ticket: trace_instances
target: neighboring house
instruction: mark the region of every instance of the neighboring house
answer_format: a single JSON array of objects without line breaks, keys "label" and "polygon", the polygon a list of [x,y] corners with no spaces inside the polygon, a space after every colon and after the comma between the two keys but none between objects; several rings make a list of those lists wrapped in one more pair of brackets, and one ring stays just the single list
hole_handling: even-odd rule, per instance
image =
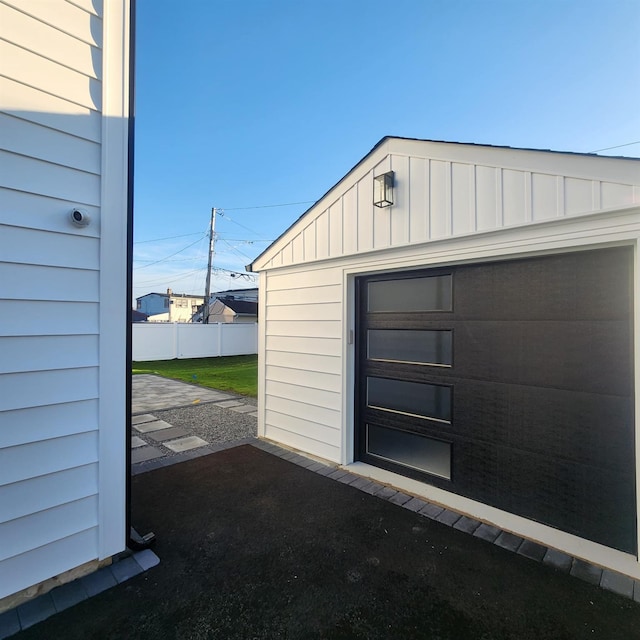
[{"label": "neighboring house", "polygon": [[[212,294],[210,301],[211,308],[209,319],[209,323],[221,322],[257,322],[258,288],[247,288],[245,289],[236,289],[221,291]],[[202,322],[202,310],[201,307],[193,317],[193,322]]]},{"label": "neighboring house", "polygon": [[195,294],[173,293],[171,289],[167,289],[167,293],[149,293],[136,299],[136,309],[148,315],[150,322],[191,322],[191,318],[201,307],[205,298]]},{"label": "neighboring house", "polygon": [[0,360],[0,612],[33,595],[91,571],[125,549],[127,541],[127,423],[129,276],[128,203],[130,79],[130,0],[34,2],[4,0],[0,1],[1,51],[0,104]]},{"label": "neighboring house", "polygon": [[247,288],[243,289],[235,289],[219,291],[212,295],[212,298],[230,298],[236,300],[240,300],[258,302],[258,288]]},{"label": "neighboring house", "polygon": [[148,320],[148,316],[146,314],[136,310],[132,310],[132,315],[131,316],[132,322],[145,322]]},{"label": "neighboring house", "polygon": [[217,297],[210,308],[209,323],[214,323],[218,322],[227,323],[256,323],[258,320],[258,301],[237,300],[231,297]]},{"label": "neighboring house", "polygon": [[342,465],[542,544],[640,579],[638,556],[638,419],[638,283],[638,240],[640,236],[640,160],[396,138],[385,138],[247,268],[260,274],[259,435]]}]

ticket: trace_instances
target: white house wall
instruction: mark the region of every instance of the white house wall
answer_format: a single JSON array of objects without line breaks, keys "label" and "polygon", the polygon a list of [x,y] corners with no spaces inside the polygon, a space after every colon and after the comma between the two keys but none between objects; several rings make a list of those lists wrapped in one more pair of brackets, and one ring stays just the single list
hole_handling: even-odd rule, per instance
[{"label": "white house wall", "polygon": [[301,273],[267,274],[264,321],[260,325],[266,347],[263,375],[266,394],[264,409],[263,435],[327,459],[339,461],[341,453],[341,408],[342,300],[342,270],[334,269],[305,270]]},{"label": "white house wall", "polygon": [[[3,61],[0,81],[0,339],[0,598],[82,564],[111,554],[124,548],[124,390],[124,375],[125,288],[126,258],[126,111],[127,98],[128,0],[112,0],[103,8],[99,1],[24,2],[17,0],[0,0],[0,57]],[[77,206],[90,215],[92,224],[80,229],[70,224],[68,213]],[[100,327],[107,321],[107,310],[114,325],[123,324],[121,343]],[[105,296],[104,287],[110,287],[123,301],[114,305]],[[119,166],[116,178],[106,178],[107,167]],[[114,391],[105,393],[105,384],[113,385]],[[110,481],[114,488],[103,490]]]},{"label": "white house wall", "polygon": [[[639,171],[638,163],[608,158],[587,157],[569,154],[395,139],[389,139],[375,150],[330,191],[253,264],[255,270],[298,264],[448,238],[617,209],[640,203]],[[373,205],[373,177],[390,170],[395,172],[394,205],[381,209]]]}]

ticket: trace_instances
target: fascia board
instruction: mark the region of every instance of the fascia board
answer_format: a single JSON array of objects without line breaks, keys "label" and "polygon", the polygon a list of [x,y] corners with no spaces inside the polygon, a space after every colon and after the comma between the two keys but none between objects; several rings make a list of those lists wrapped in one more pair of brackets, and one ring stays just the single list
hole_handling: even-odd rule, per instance
[{"label": "fascia board", "polygon": [[400,138],[390,138],[389,143],[389,153],[442,161],[489,166],[499,168],[592,180],[603,181],[640,186],[640,158],[625,158],[557,151],[524,149],[465,143],[425,141]]}]

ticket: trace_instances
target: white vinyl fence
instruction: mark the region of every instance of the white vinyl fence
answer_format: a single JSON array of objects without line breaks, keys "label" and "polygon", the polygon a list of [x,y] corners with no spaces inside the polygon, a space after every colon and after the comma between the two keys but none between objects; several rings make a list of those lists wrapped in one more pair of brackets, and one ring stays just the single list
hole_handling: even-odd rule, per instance
[{"label": "white vinyl fence", "polygon": [[257,323],[224,323],[206,324],[174,323],[133,323],[132,328],[132,361],[143,361],[191,358],[257,354]]}]

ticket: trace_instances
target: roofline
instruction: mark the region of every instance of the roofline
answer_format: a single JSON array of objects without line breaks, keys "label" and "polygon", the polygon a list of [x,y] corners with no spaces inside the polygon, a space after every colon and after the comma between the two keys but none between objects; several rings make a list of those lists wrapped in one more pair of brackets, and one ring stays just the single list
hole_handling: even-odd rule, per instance
[{"label": "roofline", "polygon": [[[172,291],[171,297],[179,297],[200,298],[204,298],[203,294],[174,293],[173,293]],[[165,297],[169,297],[169,294],[165,293],[151,292],[138,297],[137,296],[136,301],[148,296],[155,295]]]},{"label": "roofline", "polygon": [[245,268],[247,272],[254,272],[253,265],[257,262],[277,243],[303,218],[321,201],[348,176],[369,159],[372,154],[380,147],[391,140],[422,142],[439,144],[473,146],[518,151],[529,151],[605,159],[612,159],[640,161],[639,157],[621,156],[602,156],[595,153],[590,153],[519,147],[514,147],[503,145],[494,145],[469,142],[458,142],[397,136],[385,136],[375,144],[373,148],[355,165],[334,184],[290,225],[266,248],[249,264]]}]

